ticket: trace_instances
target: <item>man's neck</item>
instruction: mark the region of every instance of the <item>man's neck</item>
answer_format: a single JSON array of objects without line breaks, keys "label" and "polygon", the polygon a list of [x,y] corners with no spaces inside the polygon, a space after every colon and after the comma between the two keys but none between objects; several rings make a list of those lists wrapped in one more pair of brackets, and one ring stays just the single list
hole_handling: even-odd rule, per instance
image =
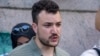
[{"label": "man's neck", "polygon": [[46,47],[44,46],[40,48],[43,55],[44,56],[53,56],[54,54],[54,47]]},{"label": "man's neck", "polygon": [[42,56],[54,56],[54,47],[50,47],[43,45],[36,37],[35,41],[37,45],[40,49],[42,54],[44,55]]}]

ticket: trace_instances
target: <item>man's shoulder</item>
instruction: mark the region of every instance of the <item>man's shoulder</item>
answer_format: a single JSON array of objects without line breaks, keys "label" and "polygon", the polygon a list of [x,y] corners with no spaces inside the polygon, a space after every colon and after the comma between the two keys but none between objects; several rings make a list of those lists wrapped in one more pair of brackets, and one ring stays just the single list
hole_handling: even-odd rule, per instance
[{"label": "man's shoulder", "polygon": [[69,53],[58,47],[56,48],[57,50],[57,54],[59,54],[59,56],[70,56]]},{"label": "man's shoulder", "polygon": [[30,48],[27,44],[23,44],[25,45],[22,45],[16,48],[10,52],[8,56],[25,56],[29,53],[31,52],[29,48]]}]

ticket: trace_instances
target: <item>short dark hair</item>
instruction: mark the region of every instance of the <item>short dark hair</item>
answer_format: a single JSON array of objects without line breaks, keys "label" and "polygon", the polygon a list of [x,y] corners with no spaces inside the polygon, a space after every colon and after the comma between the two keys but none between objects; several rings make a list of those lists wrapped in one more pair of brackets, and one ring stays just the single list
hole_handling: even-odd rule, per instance
[{"label": "short dark hair", "polygon": [[59,7],[54,1],[48,0],[41,0],[37,2],[32,6],[32,18],[34,23],[38,23],[38,21],[37,17],[39,13],[43,10],[44,10],[49,13],[53,13],[53,14],[57,13],[58,10],[59,12]]}]

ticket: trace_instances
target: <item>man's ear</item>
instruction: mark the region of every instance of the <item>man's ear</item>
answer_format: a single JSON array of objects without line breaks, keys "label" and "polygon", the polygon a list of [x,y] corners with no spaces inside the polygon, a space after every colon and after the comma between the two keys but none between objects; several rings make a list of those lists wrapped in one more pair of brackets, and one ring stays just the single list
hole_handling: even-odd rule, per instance
[{"label": "man's ear", "polygon": [[37,24],[36,23],[32,23],[32,27],[35,32],[36,34],[37,32]]},{"label": "man's ear", "polygon": [[95,25],[96,29],[100,31],[100,10],[98,11],[97,12],[96,16]]}]

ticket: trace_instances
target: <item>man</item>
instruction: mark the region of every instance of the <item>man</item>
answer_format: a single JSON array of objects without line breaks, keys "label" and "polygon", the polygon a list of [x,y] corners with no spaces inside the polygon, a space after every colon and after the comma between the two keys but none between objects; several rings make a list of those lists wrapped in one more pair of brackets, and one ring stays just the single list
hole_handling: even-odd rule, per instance
[{"label": "man", "polygon": [[33,22],[32,26],[36,34],[36,36],[27,44],[17,48],[18,49],[13,50],[9,55],[10,56],[69,56],[69,54],[57,47],[56,46],[58,45],[61,33],[61,17],[58,5],[54,2],[50,0],[41,0],[37,2],[33,5],[32,10],[32,14]]},{"label": "man", "polygon": [[[82,56],[100,56],[100,39],[99,42],[94,48],[87,50],[80,55]],[[95,26],[96,24],[96,29],[100,31],[100,8],[96,15]]]}]

